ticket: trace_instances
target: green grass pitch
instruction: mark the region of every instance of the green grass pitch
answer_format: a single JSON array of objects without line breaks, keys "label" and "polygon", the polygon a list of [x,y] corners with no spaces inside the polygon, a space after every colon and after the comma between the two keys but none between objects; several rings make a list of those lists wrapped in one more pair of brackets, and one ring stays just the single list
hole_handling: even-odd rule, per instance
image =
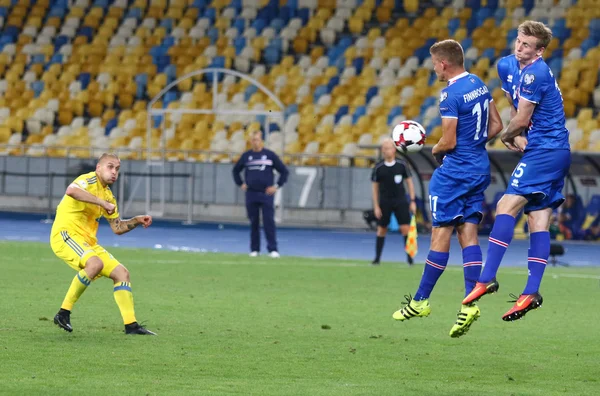
[{"label": "green grass pitch", "polygon": [[111,394],[140,395],[512,395],[597,395],[600,391],[599,291],[600,268],[548,268],[542,287],[544,306],[518,322],[504,323],[500,316],[510,308],[508,292],[520,293],[526,280],[526,269],[503,268],[499,274],[500,292],[481,301],[482,316],[467,335],[457,340],[447,336],[463,295],[462,268],[450,267],[442,277],[431,298],[432,314],[427,318],[416,318],[401,324],[390,318],[406,294],[416,291],[423,266],[408,267],[400,263],[385,263],[380,267],[370,267],[366,262],[293,258],[249,258],[245,256],[111,248],[111,252],[130,269],[138,319],[158,333],[158,337],[125,336],[109,279],[97,280],[78,302],[72,315],[73,333],[68,334],[51,323],[75,272],[56,258],[47,244],[0,242],[2,279],[0,333],[0,394],[28,395]]}]

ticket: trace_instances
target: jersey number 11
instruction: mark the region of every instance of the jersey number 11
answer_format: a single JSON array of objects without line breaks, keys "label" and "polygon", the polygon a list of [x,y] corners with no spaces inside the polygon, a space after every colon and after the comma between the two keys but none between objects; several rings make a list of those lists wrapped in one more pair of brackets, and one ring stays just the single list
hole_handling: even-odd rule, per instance
[{"label": "jersey number 11", "polygon": [[473,140],[479,140],[480,136],[479,135],[483,128],[483,137],[487,138],[488,132],[489,110],[489,101],[490,100],[486,99],[483,104],[483,111],[485,114],[485,122],[482,126],[481,119],[482,121],[482,109],[480,101],[475,105],[472,111],[473,115],[477,114],[477,122],[475,135]]}]

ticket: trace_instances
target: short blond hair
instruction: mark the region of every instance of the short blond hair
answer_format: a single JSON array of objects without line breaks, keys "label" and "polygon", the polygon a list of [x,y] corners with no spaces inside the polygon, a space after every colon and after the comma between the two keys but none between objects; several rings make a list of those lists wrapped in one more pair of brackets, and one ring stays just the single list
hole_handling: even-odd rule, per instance
[{"label": "short blond hair", "polygon": [[553,36],[551,29],[541,22],[533,21],[529,20],[524,22],[520,24],[518,28],[518,32],[526,36],[534,36],[537,40],[536,49],[542,48],[547,48],[551,41]]},{"label": "short blond hair", "polygon": [[390,137],[385,137],[381,142],[381,147],[382,147],[386,144],[391,144],[395,149],[396,145],[392,138]]},{"label": "short blond hair", "polygon": [[119,161],[120,161],[119,157],[116,154],[112,153],[103,153],[98,159],[98,163],[100,163],[106,159],[111,158],[115,159]]},{"label": "short blond hair", "polygon": [[452,65],[460,67],[464,67],[464,52],[461,44],[456,41],[451,39],[447,39],[433,44],[430,48],[430,54],[438,57]]}]

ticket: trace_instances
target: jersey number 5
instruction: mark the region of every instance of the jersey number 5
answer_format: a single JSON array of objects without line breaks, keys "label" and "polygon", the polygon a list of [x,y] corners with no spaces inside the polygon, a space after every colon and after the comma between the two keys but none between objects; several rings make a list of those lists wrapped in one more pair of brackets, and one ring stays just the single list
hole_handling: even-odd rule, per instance
[{"label": "jersey number 5", "polygon": [[518,179],[519,178],[523,176],[527,164],[522,162],[519,162],[517,166],[511,175]]},{"label": "jersey number 5", "polygon": [[[481,130],[483,130],[483,137],[488,137],[489,108],[489,101],[490,100],[486,99],[483,104],[483,110],[479,101],[475,106],[472,111],[472,115],[477,115],[477,122],[475,135],[473,140],[479,140]],[[482,112],[485,113],[485,121],[482,125]]]}]

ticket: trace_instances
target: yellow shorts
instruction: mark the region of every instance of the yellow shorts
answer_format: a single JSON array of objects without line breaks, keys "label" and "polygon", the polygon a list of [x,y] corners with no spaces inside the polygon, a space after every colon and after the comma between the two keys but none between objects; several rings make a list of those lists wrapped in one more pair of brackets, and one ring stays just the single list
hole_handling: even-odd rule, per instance
[{"label": "yellow shorts", "polygon": [[98,277],[103,276],[108,278],[114,269],[122,264],[116,259],[101,246],[97,244],[93,246],[87,243],[83,237],[75,233],[64,230],[52,235],[50,241],[51,247],[56,256],[66,262],[69,266],[78,271],[84,268],[87,261],[90,257],[97,256],[102,260],[104,266]]}]

